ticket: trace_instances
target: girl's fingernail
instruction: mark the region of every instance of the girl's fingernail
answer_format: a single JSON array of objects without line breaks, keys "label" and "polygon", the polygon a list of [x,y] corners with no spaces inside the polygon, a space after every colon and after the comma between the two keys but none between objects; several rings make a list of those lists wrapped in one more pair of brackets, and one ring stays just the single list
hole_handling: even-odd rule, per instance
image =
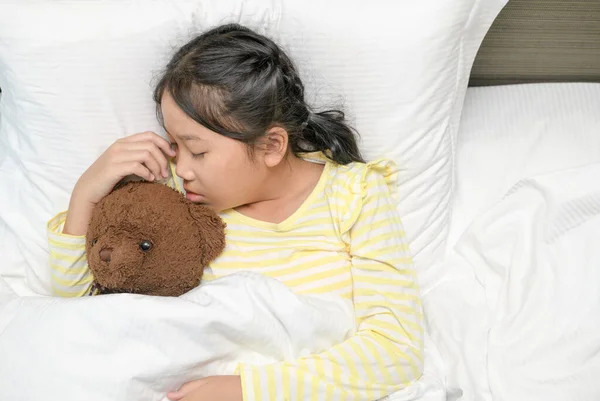
[{"label": "girl's fingernail", "polygon": [[168,178],[169,175],[167,170],[164,170],[163,173],[162,172],[164,178]]},{"label": "girl's fingernail", "polygon": [[152,173],[150,176],[150,181],[154,181],[155,179],[155,177]]}]

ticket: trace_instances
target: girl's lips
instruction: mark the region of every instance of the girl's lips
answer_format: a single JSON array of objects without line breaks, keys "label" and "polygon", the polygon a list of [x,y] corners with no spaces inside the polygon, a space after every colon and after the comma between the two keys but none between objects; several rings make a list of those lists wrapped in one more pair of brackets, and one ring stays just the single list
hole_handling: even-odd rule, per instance
[{"label": "girl's lips", "polygon": [[203,195],[194,193],[192,192],[186,191],[186,198],[191,201],[195,203],[201,202],[205,199]]}]

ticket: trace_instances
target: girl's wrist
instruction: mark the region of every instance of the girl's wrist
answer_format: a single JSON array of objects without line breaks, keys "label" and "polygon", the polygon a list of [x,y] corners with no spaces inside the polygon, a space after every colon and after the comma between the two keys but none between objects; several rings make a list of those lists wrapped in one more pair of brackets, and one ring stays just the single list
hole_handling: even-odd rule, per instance
[{"label": "girl's wrist", "polygon": [[84,198],[79,194],[74,191],[71,198],[63,230],[63,234],[78,236],[85,235],[87,231],[87,229],[95,204]]}]

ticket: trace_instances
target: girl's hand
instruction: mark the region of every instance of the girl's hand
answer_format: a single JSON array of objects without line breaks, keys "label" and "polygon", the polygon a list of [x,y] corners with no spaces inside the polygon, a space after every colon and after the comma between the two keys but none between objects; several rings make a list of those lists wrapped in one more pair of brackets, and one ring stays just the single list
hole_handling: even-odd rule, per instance
[{"label": "girl's hand", "polygon": [[243,401],[242,389],[240,376],[213,376],[186,383],[178,390],[167,394],[168,399],[172,401]]},{"label": "girl's hand", "polygon": [[82,175],[75,186],[74,195],[78,195],[80,200],[95,204],[108,194],[120,180],[129,175],[136,175],[149,181],[168,177],[168,160],[165,154],[171,157],[175,156],[175,152],[170,146],[169,142],[153,132],[144,132],[119,139],[113,143]]},{"label": "girl's hand", "polygon": [[169,142],[153,132],[144,132],[120,139],[111,145],[80,177],[72,193],[63,233],[74,235],[85,235],[95,205],[104,197],[109,194],[117,183],[128,175],[136,175],[150,181],[168,177],[168,160],[166,156],[174,157],[176,153],[170,146]]}]

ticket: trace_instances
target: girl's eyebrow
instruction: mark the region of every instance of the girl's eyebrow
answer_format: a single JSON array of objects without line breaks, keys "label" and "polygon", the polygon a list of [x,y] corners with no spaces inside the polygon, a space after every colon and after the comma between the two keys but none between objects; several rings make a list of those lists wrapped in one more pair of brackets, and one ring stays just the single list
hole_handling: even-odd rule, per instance
[{"label": "girl's eyebrow", "polygon": [[[183,140],[188,141],[192,141],[196,140],[198,141],[202,140],[202,139],[196,136],[190,135],[185,135],[180,138]],[[170,133],[166,128],[164,124],[161,125],[169,137],[174,138],[175,136]]]},{"label": "girl's eyebrow", "polygon": [[201,141],[202,139],[198,137],[190,135],[185,135],[180,138],[183,140],[188,141],[192,141],[196,140],[197,141]]}]

